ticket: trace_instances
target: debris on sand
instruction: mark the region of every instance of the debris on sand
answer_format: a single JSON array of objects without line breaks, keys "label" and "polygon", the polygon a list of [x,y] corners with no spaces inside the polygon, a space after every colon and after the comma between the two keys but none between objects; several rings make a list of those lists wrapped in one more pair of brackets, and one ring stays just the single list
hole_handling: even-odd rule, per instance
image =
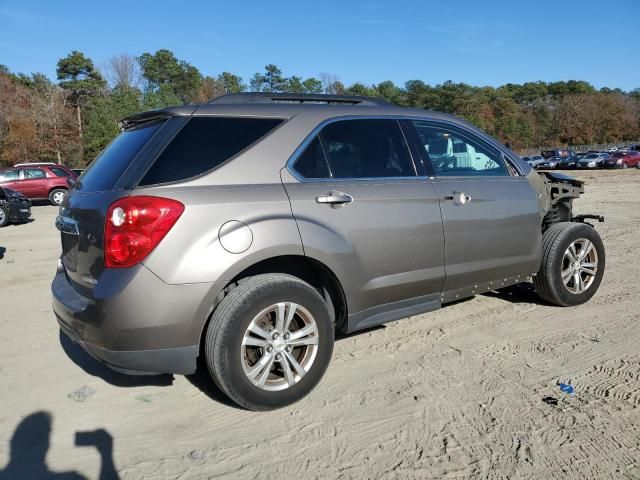
[{"label": "debris on sand", "polygon": [[85,402],[95,394],[96,390],[86,385],[67,395],[68,397],[77,402]]}]

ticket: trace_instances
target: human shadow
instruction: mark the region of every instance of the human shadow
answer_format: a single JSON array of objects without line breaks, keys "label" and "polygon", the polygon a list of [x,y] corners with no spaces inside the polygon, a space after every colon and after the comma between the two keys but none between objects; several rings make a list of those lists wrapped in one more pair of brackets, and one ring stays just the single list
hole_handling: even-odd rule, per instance
[{"label": "human shadow", "polygon": [[538,295],[533,284],[531,283],[521,283],[515,285],[484,293],[485,296],[502,299],[514,303],[525,303],[543,305],[548,306],[549,304],[543,301]]},{"label": "human shadow", "polygon": [[93,376],[100,378],[111,385],[119,387],[162,386],[171,386],[173,383],[173,375],[168,374],[134,375],[128,375],[116,372],[95,359],[72,341],[72,340],[60,330],[59,337],[60,344],[65,353],[73,362],[87,373]]},{"label": "human shadow", "polygon": [[6,248],[1,246],[0,247],[0,259],[3,259],[4,257],[5,251],[6,253]]},{"label": "human shadow", "polygon": [[[12,480],[19,479],[23,480],[38,479],[67,480],[82,480],[88,478],[75,471],[54,472],[46,465],[46,457],[50,444],[50,439],[52,419],[50,413],[39,411],[27,416],[19,423],[14,432],[10,444],[10,459],[4,469],[0,469],[0,480]],[[113,459],[113,438],[106,430],[100,429],[92,432],[77,432],[75,442],[76,446],[91,446],[96,448],[101,458],[99,480],[110,480],[119,478]]]}]

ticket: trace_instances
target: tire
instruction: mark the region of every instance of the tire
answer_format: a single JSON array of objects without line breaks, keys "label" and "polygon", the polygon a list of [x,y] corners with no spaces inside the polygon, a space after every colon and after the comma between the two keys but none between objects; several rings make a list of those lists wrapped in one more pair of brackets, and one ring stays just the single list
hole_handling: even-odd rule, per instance
[{"label": "tire", "polygon": [[52,205],[56,206],[60,206],[64,200],[66,196],[67,192],[65,189],[53,189],[49,194],[49,200]]},{"label": "tire", "polygon": [[[334,327],[325,301],[315,289],[296,277],[284,274],[263,274],[246,279],[231,290],[214,311],[207,330],[204,347],[206,364],[213,379],[218,386],[232,401],[249,410],[262,411],[277,409],[291,404],[303,398],[317,385],[326,371],[332,355],[334,340]],[[281,318],[289,317],[292,303],[296,305],[289,329],[277,328],[278,306],[286,305],[286,310],[281,310]],[[296,332],[312,329],[314,323],[316,328],[314,332],[295,340]],[[273,357],[273,365],[268,364],[268,369],[258,370],[260,362]],[[299,368],[306,367],[302,376],[290,360],[292,356]],[[303,342],[316,342],[301,346],[293,346],[286,342]],[[242,345],[247,341],[266,343],[263,345]],[[257,327],[260,334],[250,333],[248,329]],[[252,380],[250,376],[253,370],[258,372]],[[289,369],[290,375],[286,375],[285,366]],[[278,334],[275,340],[272,336],[274,331]]]},{"label": "tire", "polygon": [[[538,294],[545,301],[560,306],[573,306],[585,303],[595,294],[602,280],[605,268],[605,252],[603,243],[597,231],[588,224],[573,222],[560,222],[552,225],[544,232],[542,246],[542,260],[540,270],[534,278],[534,284]],[[576,257],[574,262],[571,258],[570,246],[573,246]],[[585,260],[579,260],[580,255],[586,251]],[[593,249],[589,247],[587,241],[592,245]],[[576,273],[581,278],[577,281]],[[567,272],[564,276],[563,282],[563,272]]]},{"label": "tire", "polygon": [[4,227],[5,226],[9,223],[9,210],[8,208],[4,206],[0,206],[0,228]]}]

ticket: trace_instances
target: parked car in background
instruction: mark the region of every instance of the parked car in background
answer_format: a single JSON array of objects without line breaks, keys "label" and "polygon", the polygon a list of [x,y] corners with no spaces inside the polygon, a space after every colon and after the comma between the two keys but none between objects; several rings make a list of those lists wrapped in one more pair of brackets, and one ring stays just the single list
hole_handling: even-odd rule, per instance
[{"label": "parked car in background", "polygon": [[583,221],[597,216],[572,214],[572,204],[584,191],[583,182],[553,172],[537,173],[498,141],[457,117],[432,111],[396,107],[379,99],[329,95],[250,93],[223,96],[207,104],[180,106],[133,115],[122,121],[123,131],[93,162],[65,200],[55,223],[61,234],[62,253],[52,285],[53,308],[62,332],[111,368],[129,373],[195,373],[199,354],[216,384],[232,400],[249,410],[270,410],[297,402],[317,385],[331,360],[336,330],[348,333],[438,309],[444,304],[524,281],[533,275],[539,297],[556,306],[582,305],[595,294],[605,270],[605,248],[595,228]]},{"label": "parked car in background", "polygon": [[602,168],[621,168],[625,169],[629,167],[636,167],[640,161],[640,151],[619,151],[614,153],[608,158],[602,161]]},{"label": "parked car in background", "polygon": [[538,169],[556,169],[564,157],[556,156],[547,158],[543,161],[538,163],[535,168]]},{"label": "parked car in background", "polygon": [[0,187],[0,227],[3,227],[10,223],[18,223],[28,221],[31,215],[31,202],[19,192],[8,188]]},{"label": "parked car in background", "polygon": [[68,178],[76,179],[76,174],[66,167],[55,163],[22,163],[10,168],[0,169],[0,186],[12,189],[20,192],[26,197],[32,200],[40,200],[47,199],[54,205],[61,205],[65,197],[69,187]]},{"label": "parked car in background", "polygon": [[540,155],[534,155],[536,156],[527,157],[523,157],[523,161],[524,159],[531,167],[536,168],[538,164],[539,164],[545,161],[544,157]]},{"label": "parked car in background", "polygon": [[541,156],[546,159],[548,159],[554,157],[564,157],[572,155],[576,155],[574,151],[569,149],[554,149],[550,150],[545,150],[541,152]]},{"label": "parked car in background", "polygon": [[579,160],[579,159],[576,155],[572,154],[570,154],[570,155],[562,157],[560,157],[560,160],[557,165],[556,168],[561,169],[575,169]]},{"label": "parked car in background", "polygon": [[589,153],[580,159],[577,164],[577,168],[583,169],[586,168],[591,169],[601,167],[604,160],[609,157],[609,154],[605,152],[599,153]]}]

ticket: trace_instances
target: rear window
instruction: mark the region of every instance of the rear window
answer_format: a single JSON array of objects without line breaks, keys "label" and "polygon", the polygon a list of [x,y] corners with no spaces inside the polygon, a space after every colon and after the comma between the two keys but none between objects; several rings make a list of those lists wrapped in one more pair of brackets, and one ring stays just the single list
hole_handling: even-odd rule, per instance
[{"label": "rear window", "polygon": [[117,137],[98,156],[85,171],[80,184],[76,187],[84,191],[96,191],[111,190],[134,158],[164,122],[155,122],[151,124],[144,125],[123,132]]},{"label": "rear window", "polygon": [[193,117],[181,130],[155,161],[140,183],[140,186],[179,181],[200,175],[213,169],[253,144],[266,135],[283,121],[279,119],[257,118],[207,117]]}]

